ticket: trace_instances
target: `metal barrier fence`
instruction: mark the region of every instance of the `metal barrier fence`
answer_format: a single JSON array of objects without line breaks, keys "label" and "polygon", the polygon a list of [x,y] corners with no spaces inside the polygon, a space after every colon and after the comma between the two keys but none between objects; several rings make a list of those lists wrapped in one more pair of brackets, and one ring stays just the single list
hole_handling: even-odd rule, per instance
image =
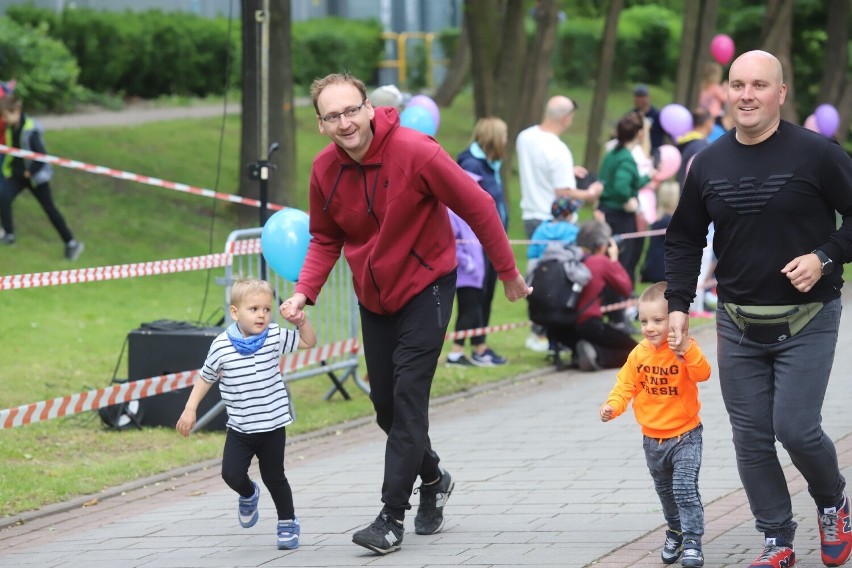
[{"label": "metal barrier fence", "polygon": [[[318,298],[317,305],[307,308],[308,315],[317,335],[317,346],[360,345],[359,337],[360,329],[358,303],[353,289],[351,272],[346,262],[342,258],[334,267]],[[347,401],[351,399],[343,384],[349,379],[365,393],[369,393],[369,385],[360,378],[358,371],[359,357],[356,349],[338,349],[314,361],[308,367],[298,371],[284,373],[285,384],[298,380],[326,374],[333,384],[324,396],[327,401],[338,391]],[[223,277],[215,281],[224,287],[224,326],[230,325],[230,288],[234,281],[241,277],[261,277],[264,268],[261,252],[251,254],[231,255],[231,262],[225,265]],[[265,266],[265,279],[273,286],[279,303],[292,296],[294,285],[276,273],[269,266]],[[225,251],[232,251],[241,241],[260,239],[262,227],[232,231],[225,245]],[[200,429],[226,409],[222,400],[198,420],[195,429]],[[287,326],[277,310],[273,310],[272,321]]]}]

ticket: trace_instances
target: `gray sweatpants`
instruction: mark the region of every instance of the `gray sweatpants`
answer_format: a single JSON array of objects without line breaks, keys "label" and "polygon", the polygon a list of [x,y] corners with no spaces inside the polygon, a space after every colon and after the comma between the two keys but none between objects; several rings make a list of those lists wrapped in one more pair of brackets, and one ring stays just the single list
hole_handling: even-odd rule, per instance
[{"label": "gray sweatpants", "polygon": [[701,465],[703,446],[703,426],[701,425],[677,437],[665,439],[643,437],[643,446],[649,470],[662,505],[664,517],[670,529],[683,532],[684,539],[694,539],[700,541],[704,531],[704,511],[698,488],[698,478]]}]

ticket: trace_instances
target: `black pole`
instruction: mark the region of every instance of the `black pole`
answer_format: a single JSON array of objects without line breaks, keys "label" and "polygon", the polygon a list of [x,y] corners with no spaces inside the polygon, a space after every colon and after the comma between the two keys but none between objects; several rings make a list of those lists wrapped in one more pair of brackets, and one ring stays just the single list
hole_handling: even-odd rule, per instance
[{"label": "black pole", "polygon": [[[259,219],[260,227],[263,228],[268,218],[268,183],[272,167],[270,161],[273,154],[279,147],[278,142],[273,142],[268,149],[266,159],[261,159],[257,162],[249,165],[249,178],[259,180],[259,192],[260,196]],[[267,275],[265,258],[260,254],[260,278],[265,280]]]}]

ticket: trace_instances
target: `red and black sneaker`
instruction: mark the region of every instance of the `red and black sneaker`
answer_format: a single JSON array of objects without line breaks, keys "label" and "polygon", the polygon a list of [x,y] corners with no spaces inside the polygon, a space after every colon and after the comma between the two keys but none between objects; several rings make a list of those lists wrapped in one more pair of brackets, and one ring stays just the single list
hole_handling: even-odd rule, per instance
[{"label": "red and black sneaker", "polygon": [[823,563],[830,567],[836,567],[845,564],[852,554],[852,519],[850,519],[850,506],[848,498],[844,495],[843,502],[840,507],[825,508],[818,511],[818,516],[821,545],[821,555]]},{"label": "red and black sneaker", "polygon": [[751,564],[749,568],[759,568],[763,567],[780,568],[792,568],[796,563],[795,553],[792,546],[785,543],[779,539],[771,538],[767,538],[765,546],[761,555]]}]

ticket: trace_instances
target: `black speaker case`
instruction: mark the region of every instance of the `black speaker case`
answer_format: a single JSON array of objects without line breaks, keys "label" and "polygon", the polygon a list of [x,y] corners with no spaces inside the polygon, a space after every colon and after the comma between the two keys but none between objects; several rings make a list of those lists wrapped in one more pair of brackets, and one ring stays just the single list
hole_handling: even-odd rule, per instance
[{"label": "black speaker case", "polygon": [[[128,380],[133,381],[173,373],[201,369],[212,342],[225,329],[217,327],[199,327],[177,321],[175,329],[145,325],[128,333]],[[141,399],[144,406],[142,425],[175,427],[189,397],[192,386]],[[210,389],[199,406],[196,419],[201,418],[221,400],[218,381]],[[225,430],[228,414],[224,410],[205,426],[204,430]]]}]

